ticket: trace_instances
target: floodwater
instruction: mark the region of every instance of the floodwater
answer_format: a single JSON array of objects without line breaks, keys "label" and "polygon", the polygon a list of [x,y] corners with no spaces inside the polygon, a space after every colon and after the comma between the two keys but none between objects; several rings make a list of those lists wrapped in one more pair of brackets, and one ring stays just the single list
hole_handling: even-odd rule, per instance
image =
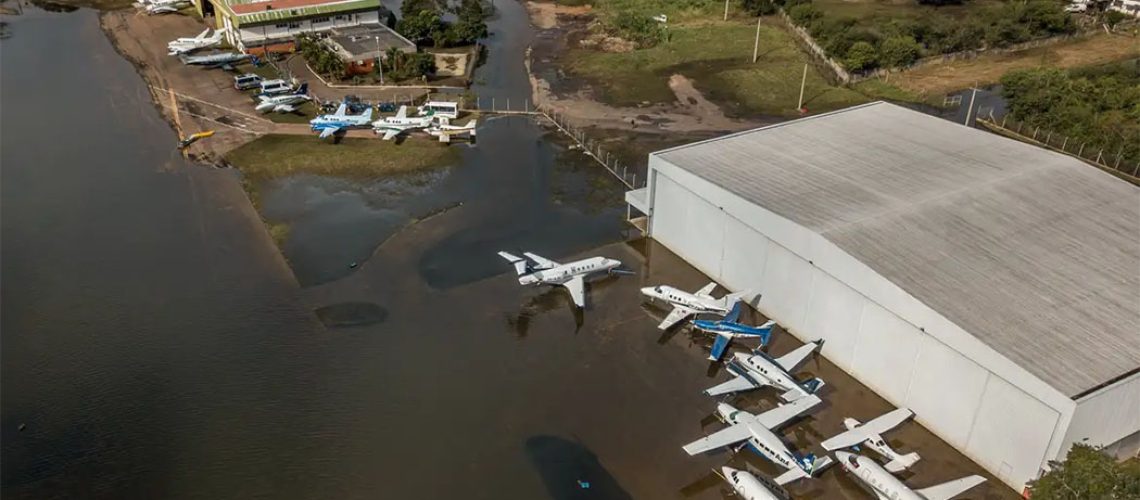
[{"label": "floodwater", "polygon": [[[663,311],[642,306],[637,287],[662,282],[695,289],[706,279],[666,251],[644,242],[622,243],[611,204],[596,198],[621,189],[585,162],[561,152],[522,118],[497,121],[464,160],[401,201],[386,200],[374,186],[315,185],[348,193],[345,213],[390,208],[408,213],[459,204],[393,233],[344,277],[301,288],[277,252],[231,171],[189,164],[174,152],[175,135],[158,116],[140,79],[106,42],[91,10],[54,14],[28,8],[25,15],[8,17],[12,37],[0,43],[2,202],[3,301],[0,305],[0,393],[0,495],[6,498],[408,498],[531,499],[720,498],[726,489],[707,477],[710,468],[730,461],[772,473],[771,466],[745,454],[687,457],[678,447],[714,429],[713,402],[699,392],[726,377],[705,361],[701,338],[655,331]],[[523,289],[491,250],[517,246],[558,258],[599,254],[619,258],[638,274],[595,281],[588,289],[589,310],[577,314],[564,292]],[[819,358],[805,369],[828,380],[825,411],[787,426],[783,435],[802,451],[840,428],[842,416],[868,418],[889,409],[885,403]],[[923,486],[976,470],[967,461],[914,424],[889,437],[895,445],[921,452],[924,461],[907,480]],[[795,485],[796,498],[867,498],[847,477],[830,470],[820,480]],[[966,498],[1007,499],[1013,492],[999,486]],[[771,352],[782,355],[796,343],[778,331]],[[501,3],[500,20],[524,14],[516,3]],[[751,411],[772,402],[745,396],[736,403]],[[508,151],[476,161],[467,157],[492,146]],[[361,223],[361,232],[383,225],[382,214]],[[513,76],[499,75],[500,84],[514,86]]]}]

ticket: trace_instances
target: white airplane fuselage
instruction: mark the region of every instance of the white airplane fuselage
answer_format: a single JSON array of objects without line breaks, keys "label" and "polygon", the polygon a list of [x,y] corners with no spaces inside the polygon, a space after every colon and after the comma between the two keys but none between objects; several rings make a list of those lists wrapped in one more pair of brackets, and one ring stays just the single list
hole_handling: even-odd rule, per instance
[{"label": "white airplane fuselage", "polygon": [[592,274],[611,271],[621,265],[620,261],[599,256],[563,264],[549,269],[538,270],[531,273],[520,275],[517,280],[523,285],[539,285],[543,284],[556,285],[564,284],[576,276],[584,276]]},{"label": "white airplane fuselage", "polygon": [[797,458],[776,434],[759,422],[754,415],[737,409],[726,403],[718,403],[717,412],[721,419],[732,425],[742,424],[747,426],[751,434],[747,442],[750,448],[756,453],[776,464],[786,469],[800,468]]},{"label": "white airplane fuselage", "polygon": [[268,112],[276,110],[281,106],[290,106],[309,101],[310,97],[306,95],[298,94],[285,94],[287,95],[267,96],[263,96],[260,103],[255,106],[255,110],[261,112]]},{"label": "white airplane fuselage", "polygon": [[675,306],[681,306],[693,310],[695,314],[710,313],[725,315],[731,310],[731,304],[727,305],[725,300],[702,296],[683,291],[667,285],[641,288],[642,294],[655,300],[661,300]]},{"label": "white airplane fuselage", "polygon": [[880,466],[872,459],[848,452],[838,451],[836,456],[844,469],[857,479],[866,488],[879,497],[895,500],[925,500],[922,496],[912,490],[892,474]]},{"label": "white airplane fuselage", "polygon": [[783,498],[773,493],[766,484],[752,474],[747,472],[735,469],[724,465],[721,469],[723,477],[730,485],[738,496],[745,500],[783,500]]},{"label": "white airplane fuselage", "polygon": [[733,354],[734,360],[738,366],[745,368],[749,376],[756,378],[781,391],[786,391],[798,389],[802,390],[800,383],[789,373],[785,369],[762,354],[751,354],[738,352]]}]

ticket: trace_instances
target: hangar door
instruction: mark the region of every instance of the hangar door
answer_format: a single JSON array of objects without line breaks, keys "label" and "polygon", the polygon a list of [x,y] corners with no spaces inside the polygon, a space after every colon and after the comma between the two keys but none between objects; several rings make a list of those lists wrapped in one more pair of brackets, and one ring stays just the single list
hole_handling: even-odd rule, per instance
[{"label": "hangar door", "polygon": [[722,209],[690,191],[659,171],[655,171],[650,235],[698,269],[715,279],[721,275],[720,265],[726,215]]}]

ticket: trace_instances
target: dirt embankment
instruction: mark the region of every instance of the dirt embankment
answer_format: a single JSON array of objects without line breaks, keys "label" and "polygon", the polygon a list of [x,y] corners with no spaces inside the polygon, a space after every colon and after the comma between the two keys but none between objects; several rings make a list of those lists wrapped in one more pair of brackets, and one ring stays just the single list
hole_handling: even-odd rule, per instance
[{"label": "dirt embankment", "polygon": [[606,104],[597,99],[588,81],[568,75],[562,70],[560,57],[568,50],[584,41],[596,49],[614,44],[599,43],[588,34],[589,24],[593,19],[593,10],[588,6],[569,7],[545,2],[527,1],[527,6],[532,22],[539,31],[528,53],[526,63],[532,86],[532,100],[540,107],[580,126],[630,130],[646,133],[697,133],[713,131],[734,131],[758,126],[763,123],[728,118],[720,107],[706,99],[694,86],[692,80],[680,74],[674,74],[669,79],[669,86],[677,97],[675,102],[668,104],[647,105],[642,107],[619,107]]}]

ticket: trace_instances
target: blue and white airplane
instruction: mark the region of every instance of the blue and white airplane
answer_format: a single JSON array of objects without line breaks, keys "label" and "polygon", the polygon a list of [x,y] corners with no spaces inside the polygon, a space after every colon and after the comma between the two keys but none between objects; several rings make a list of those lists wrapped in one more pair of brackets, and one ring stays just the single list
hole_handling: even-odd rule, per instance
[{"label": "blue and white airplane", "polygon": [[771,386],[784,392],[779,397],[785,401],[794,401],[801,398],[814,395],[825,383],[817,377],[802,383],[790,374],[806,359],[822,345],[823,341],[815,341],[804,345],[778,358],[773,358],[758,349],[750,354],[738,352],[734,354],[733,359],[727,363],[726,369],[734,378],[704,391],[706,395],[713,396],[755,389],[764,386]]},{"label": "blue and white airplane", "polygon": [[710,352],[708,360],[715,361],[720,359],[733,339],[759,339],[761,348],[768,344],[772,330],[776,323],[773,319],[759,326],[749,326],[737,322],[741,313],[742,304],[738,301],[729,313],[721,320],[695,320],[691,322],[695,328],[706,333],[715,334],[716,338]]},{"label": "blue and white airplane", "polygon": [[341,130],[371,126],[372,107],[370,107],[363,113],[359,115],[347,115],[347,103],[341,103],[335,113],[322,115],[318,116],[310,121],[312,131],[320,131],[319,139],[324,139],[333,135]]},{"label": "blue and white airplane", "polygon": [[804,413],[822,402],[818,396],[812,395],[755,415],[738,409],[726,403],[718,403],[717,414],[729,427],[688,444],[682,447],[690,456],[716,449],[742,443],[763,457],[784,468],[786,472],[773,479],[780,486],[795,480],[809,477],[833,463],[830,457],[816,458],[811,454],[800,456],[788,449],[781,438],[773,431],[792,419]]}]

